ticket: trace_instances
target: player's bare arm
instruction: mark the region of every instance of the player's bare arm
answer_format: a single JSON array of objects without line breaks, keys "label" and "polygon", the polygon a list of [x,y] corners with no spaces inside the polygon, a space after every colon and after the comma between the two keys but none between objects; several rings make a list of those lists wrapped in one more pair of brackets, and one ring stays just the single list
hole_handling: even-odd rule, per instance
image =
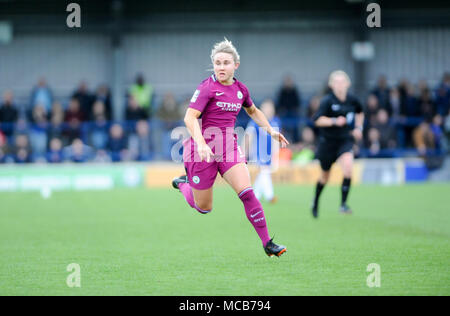
[{"label": "player's bare arm", "polygon": [[289,143],[285,137],[279,132],[275,130],[274,130],[261,110],[259,110],[253,103],[252,106],[247,108],[244,108],[247,113],[257,124],[259,126],[265,129],[268,134],[270,135],[276,140],[280,142],[282,147],[286,147]]},{"label": "player's bare arm", "polygon": [[327,117],[325,116],[321,116],[315,121],[315,125],[318,127],[331,127],[336,126],[341,127],[345,125],[347,121],[345,117],[344,116],[340,116],[336,118]]},{"label": "player's bare arm", "polygon": [[356,141],[360,141],[362,139],[363,135],[363,130],[364,114],[362,111],[361,113],[357,113],[355,116],[355,127],[352,133]]}]

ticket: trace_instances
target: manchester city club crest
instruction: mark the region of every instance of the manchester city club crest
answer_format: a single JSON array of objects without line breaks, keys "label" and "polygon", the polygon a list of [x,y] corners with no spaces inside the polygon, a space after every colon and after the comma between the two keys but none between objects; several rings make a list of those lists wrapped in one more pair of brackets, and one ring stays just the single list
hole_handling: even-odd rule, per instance
[{"label": "manchester city club crest", "polygon": [[241,91],[238,91],[237,93],[237,97],[240,99],[244,98],[243,97],[243,95]]}]

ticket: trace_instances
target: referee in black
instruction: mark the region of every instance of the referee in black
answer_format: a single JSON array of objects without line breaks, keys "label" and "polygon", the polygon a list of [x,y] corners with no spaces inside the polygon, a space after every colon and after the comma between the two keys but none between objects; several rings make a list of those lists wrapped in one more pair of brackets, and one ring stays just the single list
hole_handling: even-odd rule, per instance
[{"label": "referee in black", "polygon": [[340,212],[344,214],[351,214],[352,212],[347,203],[347,198],[349,193],[351,182],[353,163],[353,150],[354,140],[358,141],[362,139],[362,134],[364,118],[363,110],[360,102],[353,96],[347,93],[351,83],[350,79],[344,71],[338,70],[330,74],[328,84],[332,91],[322,99],[320,106],[314,117],[315,124],[319,129],[319,142],[316,154],[316,158],[320,161],[322,172],[319,180],[316,186],[315,196],[312,208],[312,214],[316,219],[318,216],[318,203],[321,192],[328,181],[332,164],[336,161],[340,164],[344,177],[342,185],[342,195]]}]

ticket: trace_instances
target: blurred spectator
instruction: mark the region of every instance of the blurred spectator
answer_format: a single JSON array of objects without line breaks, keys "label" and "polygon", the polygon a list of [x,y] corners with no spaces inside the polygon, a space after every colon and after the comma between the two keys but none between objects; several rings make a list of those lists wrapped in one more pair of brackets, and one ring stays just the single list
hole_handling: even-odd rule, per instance
[{"label": "blurred spectator", "polygon": [[90,128],[90,142],[92,146],[96,149],[106,149],[108,141],[108,131],[109,125],[106,117],[105,106],[102,101],[96,101],[93,106],[91,117]]},{"label": "blurred spectator", "polygon": [[13,102],[13,95],[11,91],[5,91],[3,95],[3,99],[2,103],[0,107],[0,129],[7,138],[11,138],[14,132],[15,125],[18,119],[18,111],[16,107]]},{"label": "blurred spectator", "polygon": [[119,124],[113,124],[110,129],[110,136],[108,146],[111,156],[113,162],[118,162],[126,159],[127,151],[127,141],[122,126]]},{"label": "blurred spectator", "polygon": [[405,116],[410,117],[419,117],[421,113],[420,114],[420,109],[418,104],[418,100],[416,96],[415,91],[414,85],[410,84],[411,83],[406,82],[404,87],[402,88],[404,89],[402,103],[402,111]]},{"label": "blurred spectator", "polygon": [[377,128],[371,127],[373,128],[369,128],[367,135],[367,141],[366,146],[368,149],[369,153],[369,157],[377,157],[380,153],[381,149],[380,138],[380,132]]},{"label": "blurred spectator", "polygon": [[152,108],[151,105],[152,96],[153,92],[153,88],[150,84],[146,83],[144,78],[142,74],[138,74],[135,84],[131,86],[129,90],[129,94],[134,97],[139,107],[144,110],[149,115],[151,115]]},{"label": "blurred spectator", "polygon": [[107,85],[100,85],[97,89],[95,96],[95,101],[101,101],[104,105],[106,119],[109,121],[112,119],[112,110],[111,97],[111,93]]},{"label": "blurred spectator", "polygon": [[153,159],[152,143],[150,135],[149,125],[147,121],[142,120],[137,123],[136,128],[136,134],[130,135],[129,140],[129,145],[130,155],[133,160],[143,161],[147,161]]},{"label": "blurred spectator", "polygon": [[62,105],[58,102],[54,102],[52,108],[50,120],[50,124],[48,130],[48,137],[49,139],[58,138],[62,139],[64,135],[63,136],[64,128],[64,115],[65,117],[64,111]]},{"label": "blurred spectator", "polygon": [[292,160],[297,163],[302,164],[306,164],[310,162],[314,159],[315,154],[315,135],[313,129],[309,127],[305,127],[302,131],[301,136],[301,142],[291,145],[292,155]]},{"label": "blurred spectator", "polygon": [[365,118],[366,124],[365,124],[368,128],[372,127],[376,124],[377,118],[377,114],[379,110],[379,104],[378,99],[374,94],[370,94],[367,98],[365,110]]},{"label": "blurred spectator", "polygon": [[312,97],[311,97],[310,101],[308,105],[307,114],[308,119],[312,120],[315,114],[319,108],[320,106],[320,96],[316,95]]},{"label": "blurred spectator", "polygon": [[406,143],[406,137],[404,127],[407,119],[402,110],[402,104],[400,92],[399,88],[395,87],[391,89],[389,101],[392,112],[391,114],[392,122],[395,123],[398,144],[397,142],[398,146],[404,147]]},{"label": "blurred spectator", "polygon": [[446,152],[446,142],[445,135],[443,129],[443,119],[441,115],[437,114],[433,118],[430,128],[433,134],[434,140],[434,150],[427,158],[425,162],[428,169],[432,170],[434,169],[441,168],[444,163],[445,156]]},{"label": "blurred spectator", "polygon": [[444,126],[444,130],[446,137],[447,148],[449,149],[450,147],[450,108],[445,119]]},{"label": "blurred spectator", "polygon": [[106,121],[107,119],[106,109],[105,105],[102,100],[98,100],[93,104],[91,113],[89,113],[89,121],[98,121],[96,120]]},{"label": "blurred spectator", "polygon": [[164,95],[163,100],[156,114],[157,118],[165,123],[165,128],[170,129],[176,126],[177,122],[182,119],[184,113],[180,113],[179,108],[173,93],[169,92]]},{"label": "blurred spectator", "polygon": [[390,90],[389,101],[389,106],[391,110],[390,116],[395,120],[401,120],[402,111],[401,106],[401,99],[399,89],[395,87]]},{"label": "blurred spectator", "polygon": [[146,119],[148,118],[148,114],[141,108],[139,106],[135,98],[135,97],[130,95],[128,98],[128,102],[125,115],[127,121],[135,121],[139,120]]},{"label": "blurred spectator", "polygon": [[315,135],[312,130],[311,128],[305,127],[302,132],[302,143],[304,148],[308,148],[314,151],[315,149],[315,144],[316,140],[315,139]]},{"label": "blurred spectator", "polygon": [[389,118],[388,113],[385,109],[380,109],[377,114],[377,119],[376,123],[374,127],[379,130],[380,136],[380,143],[381,149],[394,149],[397,145],[396,136],[396,132],[394,126],[389,122]]},{"label": "blurred spectator", "polygon": [[402,130],[403,134],[402,139],[402,147],[408,147],[415,144],[414,138],[413,134],[415,129],[422,120],[418,99],[415,94],[415,90],[414,86],[405,80],[401,88],[402,102],[401,106],[402,110],[402,115],[407,118],[404,125],[403,123]]},{"label": "blurred spectator", "polygon": [[43,106],[37,105],[33,108],[32,115],[32,122],[31,126],[29,130],[30,143],[33,154],[34,160],[44,158],[47,151],[47,141],[48,143],[47,135],[48,121],[46,112]]},{"label": "blurred spectator", "polygon": [[181,114],[183,118],[190,104],[191,97],[189,96],[185,98],[184,99],[180,104],[179,109],[179,111]]},{"label": "blurred spectator", "polygon": [[423,121],[418,127],[414,129],[413,134],[413,139],[415,147],[418,151],[421,156],[425,157],[427,153],[427,151],[434,149],[435,141],[433,133],[430,127],[430,123],[427,121]]},{"label": "blurred spectator", "polygon": [[95,152],[95,158],[94,156],[93,162],[98,163],[108,163],[112,162],[111,158],[108,154],[106,150],[104,150],[100,149],[102,150],[97,150],[96,154]]},{"label": "blurred spectator", "polygon": [[397,145],[397,137],[394,125],[389,121],[389,115],[387,111],[383,109],[378,111],[377,118],[377,122],[375,126],[380,132],[380,141],[382,149],[394,149]]},{"label": "blurred spectator", "polygon": [[81,110],[79,102],[77,98],[72,98],[69,103],[65,116],[64,120],[66,124],[65,130],[65,134],[67,135],[69,143],[70,143],[75,139],[81,137],[81,124],[85,117]]},{"label": "blurred spectator", "polygon": [[444,159],[442,150],[443,144],[443,134],[441,125],[443,123],[441,115],[436,115],[431,122],[428,120],[424,121],[414,130],[413,135],[414,142],[418,151],[419,151],[420,156],[424,158],[426,165],[428,169],[433,169],[441,167],[443,163]]},{"label": "blurred spectator", "polygon": [[17,134],[15,138],[15,145],[13,150],[14,156],[14,161],[17,163],[28,163],[32,161],[31,156],[31,149],[30,149],[28,137],[24,134]]},{"label": "blurred spectator", "polygon": [[380,109],[377,114],[375,124],[371,127],[369,127],[366,138],[366,142],[365,146],[369,151],[369,156],[374,157],[393,157],[393,149],[395,149],[397,143],[396,138],[396,131],[393,125],[389,122],[389,118],[388,113],[385,109]]},{"label": "blurred spectator", "polygon": [[425,79],[421,79],[417,84],[418,94],[419,96],[423,94],[422,93],[429,89],[427,81]]},{"label": "blurred spectator", "polygon": [[321,99],[319,95],[312,96],[309,102],[306,114],[308,120],[307,125],[313,130],[314,134],[314,135],[318,135],[318,129],[315,125],[313,121],[313,118],[320,106],[320,101]]},{"label": "blurred spectator", "polygon": [[297,121],[299,117],[301,102],[301,96],[291,76],[286,76],[284,79],[283,84],[278,94],[277,104],[276,111],[277,115],[281,118],[284,131],[286,135],[291,141],[295,142],[299,142],[299,135],[297,125],[298,125]]},{"label": "blurred spectator", "polygon": [[7,149],[7,143],[6,138],[0,129],[0,163],[4,163],[6,159]]},{"label": "blurred spectator", "polygon": [[144,120],[148,119],[148,114],[140,107],[139,106],[135,99],[131,94],[128,98],[128,100],[125,114],[125,118],[127,122],[127,130],[130,134],[135,132],[135,122],[140,120]]},{"label": "blurred spectator", "polygon": [[445,116],[449,111],[450,109],[450,73],[445,73],[443,76],[442,81],[439,85],[436,90],[436,105],[438,114]]},{"label": "blurred spectator", "polygon": [[409,81],[405,78],[401,78],[399,82],[397,87],[399,91],[400,95],[401,102],[403,103],[403,101],[406,96],[407,90],[407,86],[409,85]]},{"label": "blurred spectator", "polygon": [[19,116],[19,118],[16,123],[14,131],[15,135],[18,134],[26,134],[28,133],[29,125],[27,120],[26,119]]},{"label": "blurred spectator", "polygon": [[289,75],[284,78],[283,84],[280,90],[278,95],[277,114],[281,116],[286,116],[291,114],[295,116],[298,116],[301,101],[299,92],[298,91],[293,80]]},{"label": "blurred spectator", "polygon": [[73,99],[77,99],[79,103],[81,113],[84,118],[88,118],[91,112],[92,108],[92,104],[93,104],[95,100],[93,95],[89,92],[88,87],[86,81],[82,81],[75,92],[73,93],[72,98]]},{"label": "blurred spectator", "polygon": [[171,132],[175,127],[179,125],[180,120],[182,120],[184,114],[180,113],[178,105],[173,94],[174,93],[169,92],[164,95],[162,103],[156,113],[156,118],[158,119],[157,126],[155,130],[157,146],[156,151],[162,154],[162,158],[166,159],[170,159],[171,157],[170,151],[174,142],[171,138]]},{"label": "blurred spectator", "polygon": [[63,145],[61,139],[54,137],[56,138],[51,139],[49,147],[49,151],[47,153],[46,157],[48,162],[51,163],[59,163],[63,162],[64,158],[63,157],[63,149],[62,151]]},{"label": "blurred spectator", "polygon": [[441,115],[438,114],[434,116],[430,125],[430,128],[433,135],[434,141],[434,149],[439,153],[441,152],[443,144],[444,139],[443,126],[443,119]]},{"label": "blurred spectator", "polygon": [[431,91],[429,90],[427,86],[423,86],[420,90],[420,96],[418,101],[420,113],[423,118],[427,119],[431,119],[435,114],[435,107],[434,103],[432,99]]},{"label": "blurred spectator", "polygon": [[90,160],[92,158],[93,154],[92,148],[84,144],[83,143],[81,139],[77,138],[75,139],[74,139],[71,145],[64,148],[63,151],[64,156],[67,160],[78,163],[86,162]]},{"label": "blurred spectator", "polygon": [[373,89],[372,94],[376,96],[378,100],[379,106],[379,107],[387,110],[390,115],[391,113],[390,104],[389,100],[390,96],[390,90],[388,86],[386,77],[383,75],[378,78],[377,86]]},{"label": "blurred spectator", "polygon": [[44,107],[46,113],[49,113],[51,109],[53,101],[53,95],[51,90],[48,86],[46,81],[45,78],[41,78],[38,82],[37,86],[35,86],[31,94],[30,107],[33,108],[38,104],[39,104]]}]

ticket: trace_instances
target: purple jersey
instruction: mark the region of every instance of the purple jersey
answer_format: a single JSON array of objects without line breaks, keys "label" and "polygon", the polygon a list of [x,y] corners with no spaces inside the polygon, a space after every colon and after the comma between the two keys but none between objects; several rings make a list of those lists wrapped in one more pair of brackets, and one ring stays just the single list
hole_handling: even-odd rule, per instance
[{"label": "purple jersey", "polygon": [[201,112],[202,126],[202,133],[209,127],[217,127],[225,131],[226,127],[235,127],[236,118],[242,106],[247,107],[251,107],[253,103],[248,90],[244,84],[235,79],[233,84],[229,86],[226,86],[222,84],[216,79],[215,74],[206,79],[199,85],[192,98],[189,107],[197,110]]},{"label": "purple jersey", "polygon": [[218,172],[223,176],[230,168],[239,163],[246,162],[244,156],[237,143],[237,137],[234,132],[234,128],[237,116],[242,107],[248,107],[252,106],[253,102],[245,85],[235,79],[234,83],[230,86],[226,86],[217,81],[214,75],[201,82],[193,96],[189,107],[197,110],[201,112],[201,123],[202,133],[206,142],[210,147],[214,155],[212,162],[201,161],[196,148],[196,145],[192,138],[185,140],[184,144],[183,158],[190,184],[194,188],[200,190],[208,189],[213,185]]}]

